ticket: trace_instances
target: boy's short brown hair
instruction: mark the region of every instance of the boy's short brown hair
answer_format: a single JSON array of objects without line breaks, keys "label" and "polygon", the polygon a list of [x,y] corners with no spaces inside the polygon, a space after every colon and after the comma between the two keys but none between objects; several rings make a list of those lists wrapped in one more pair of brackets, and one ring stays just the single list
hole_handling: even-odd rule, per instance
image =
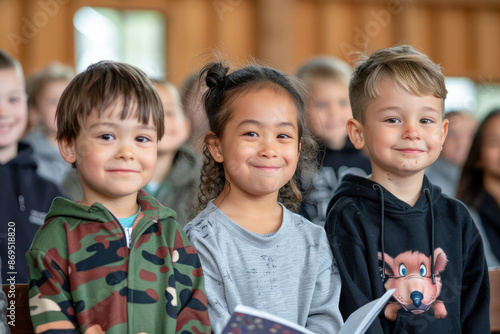
[{"label": "boy's short brown hair", "polygon": [[393,80],[396,86],[414,95],[419,96],[431,95],[442,100],[442,111],[444,117],[444,103],[447,93],[445,85],[445,78],[441,71],[440,66],[436,64],[426,55],[415,50],[411,46],[405,45],[381,49],[375,52],[366,59],[358,63],[351,78],[349,86],[349,97],[354,118],[363,124],[365,120],[365,114],[368,103],[376,98],[380,95],[379,86],[381,79],[388,75]]},{"label": "boy's short brown hair", "polygon": [[102,61],[91,65],[84,71],[75,77],[64,91],[61,97],[56,111],[57,125],[57,140],[65,140],[71,143],[77,137],[87,118],[94,109],[98,112],[99,116],[109,107],[118,101],[123,103],[121,118],[126,119],[132,105],[137,102],[138,108],[137,117],[143,124],[148,124],[151,115],[157,130],[158,140],[162,138],[164,131],[164,115],[162,103],[151,81],[143,71],[136,67],[128,64],[112,61]]},{"label": "boy's short brown hair", "polygon": [[39,95],[42,89],[49,83],[59,81],[66,81],[68,82],[72,80],[74,76],[74,72],[72,68],[66,65],[56,62],[52,62],[44,68],[38,72],[34,74],[27,80],[26,87],[27,92],[28,96],[28,105],[37,105]]},{"label": "boy's short brown hair", "polygon": [[4,50],[0,49],[0,70],[13,69],[14,69],[23,83],[25,82],[25,80],[22,67],[18,61],[13,57],[6,52]]}]

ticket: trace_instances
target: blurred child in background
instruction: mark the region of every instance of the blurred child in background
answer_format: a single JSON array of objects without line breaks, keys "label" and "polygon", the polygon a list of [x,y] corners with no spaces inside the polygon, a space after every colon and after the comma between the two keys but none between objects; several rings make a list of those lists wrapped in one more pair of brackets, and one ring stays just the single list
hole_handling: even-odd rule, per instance
[{"label": "blurred child in background", "polygon": [[469,153],[464,164],[457,191],[457,198],[462,201],[470,207],[475,215],[476,222],[482,234],[488,263],[489,266],[496,266],[500,265],[500,156],[500,109],[495,109],[488,114],[481,123],[473,139]]},{"label": "blurred child in background", "polygon": [[467,157],[478,124],[472,113],[467,111],[451,111],[446,113],[444,117],[449,120],[448,133],[439,158],[430,166],[426,169],[425,173],[430,182],[440,187],[443,193],[455,198],[462,167]]},{"label": "blurred child in background", "polygon": [[[2,187],[0,194],[0,256],[3,260],[2,273],[3,279],[10,279],[14,276],[15,283],[28,283],[28,270],[24,254],[28,251],[35,234],[43,224],[46,213],[49,209],[53,199],[61,194],[56,184],[39,176],[37,172],[37,165],[34,159],[33,151],[27,143],[20,141],[25,132],[28,120],[27,101],[23,71],[19,62],[0,49],[0,183]],[[14,271],[14,275],[8,273]]]},{"label": "blurred child in background", "polygon": [[186,117],[190,123],[190,131],[189,142],[194,149],[196,153],[202,156],[204,145],[204,139],[207,132],[209,131],[208,122],[204,109],[203,102],[203,95],[207,89],[205,83],[201,82],[199,78],[199,71],[190,74],[185,80],[181,89],[180,96],[183,109]]},{"label": "blurred child in background", "polygon": [[303,202],[300,213],[310,220],[319,225],[324,225],[327,205],[343,175],[348,172],[360,175],[366,175],[370,173],[370,163],[368,157],[354,147],[347,136],[346,123],[352,116],[348,90],[349,79],[353,69],[346,63],[338,58],[327,56],[320,56],[312,59],[301,66],[296,73],[297,77],[306,82],[309,88],[310,97],[306,117],[308,127],[321,147],[318,154],[318,161],[322,168],[319,173],[314,176],[312,180],[305,179],[301,185],[309,194]]},{"label": "blurred child in background", "polygon": [[156,82],[154,85],[161,99],[163,105],[165,117],[165,132],[164,136],[158,144],[158,153],[157,162],[154,175],[151,181],[146,185],[145,190],[157,199],[162,204],[174,210],[177,214],[177,221],[181,226],[185,226],[188,222],[188,218],[194,211],[192,208],[194,204],[193,202],[200,179],[201,157],[194,152],[190,144],[186,142],[189,135],[189,122],[184,115],[181,104],[178,90],[172,84],[168,83],[163,84]]},{"label": "blurred child in background", "polygon": [[27,82],[28,105],[30,118],[30,132],[25,139],[32,147],[34,151],[34,156],[38,166],[38,174],[43,177],[52,181],[61,186],[65,178],[71,167],[61,156],[58,149],[56,139],[57,127],[55,115],[58,102],[62,93],[74,76],[73,70],[69,67],[58,63],[52,63],[29,78]]}]

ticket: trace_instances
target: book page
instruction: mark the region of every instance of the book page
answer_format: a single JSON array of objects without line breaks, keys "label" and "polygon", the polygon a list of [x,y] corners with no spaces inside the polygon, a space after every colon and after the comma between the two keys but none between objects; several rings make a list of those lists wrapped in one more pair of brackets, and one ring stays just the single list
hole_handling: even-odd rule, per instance
[{"label": "book page", "polygon": [[223,331],[222,334],[237,334],[271,333],[279,334],[283,333],[292,334],[316,334],[303,327],[280,317],[271,314],[266,312],[242,305],[235,306],[235,309],[233,315]]},{"label": "book page", "polygon": [[338,334],[360,334],[365,333],[373,321],[384,307],[396,289],[392,289],[387,291],[384,295],[377,299],[368,303],[357,310],[350,315],[344,325],[341,329]]},{"label": "book page", "polygon": [[[266,312],[242,305],[237,305],[228,323],[221,334],[256,334],[260,333],[287,334],[316,334],[311,331],[301,326],[279,317]],[[390,289],[383,296],[363,306],[350,315],[338,334],[364,334],[373,321],[384,307],[396,289]]]}]

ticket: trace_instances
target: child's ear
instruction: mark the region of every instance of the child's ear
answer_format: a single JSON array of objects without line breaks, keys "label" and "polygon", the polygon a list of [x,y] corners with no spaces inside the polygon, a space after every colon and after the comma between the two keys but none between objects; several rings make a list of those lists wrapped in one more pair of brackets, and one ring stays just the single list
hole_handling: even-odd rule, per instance
[{"label": "child's ear", "polygon": [[445,140],[447,136],[448,131],[449,121],[448,119],[444,119],[442,125],[442,135],[441,146],[443,145]]},{"label": "child's ear", "polygon": [[346,127],[347,133],[348,135],[350,140],[357,150],[358,149],[362,149],[365,145],[363,130],[363,128],[362,124],[358,121],[352,118],[347,121]]},{"label": "child's ear", "polygon": [[57,141],[60,153],[64,160],[70,164],[71,164],[75,163],[76,159],[75,149],[74,147],[74,143],[69,143],[66,139],[62,139]]},{"label": "child's ear", "polygon": [[205,139],[205,143],[215,161],[221,163],[225,160],[224,159],[222,153],[220,139],[216,136],[214,132],[210,131],[206,134]]}]

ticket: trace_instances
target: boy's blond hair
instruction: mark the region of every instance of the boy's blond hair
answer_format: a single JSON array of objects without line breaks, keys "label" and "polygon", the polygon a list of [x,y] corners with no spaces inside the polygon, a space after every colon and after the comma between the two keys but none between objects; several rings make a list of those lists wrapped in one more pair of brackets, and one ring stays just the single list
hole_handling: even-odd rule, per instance
[{"label": "boy's blond hair", "polygon": [[351,78],[349,86],[349,96],[354,119],[364,124],[367,105],[380,95],[379,86],[381,79],[387,76],[391,78],[397,87],[417,96],[422,96],[431,95],[442,100],[442,109],[444,117],[444,103],[447,93],[445,85],[445,78],[441,71],[440,66],[436,64],[426,55],[415,50],[411,46],[403,45],[378,50],[364,60],[358,63]]},{"label": "boy's blond hair", "polygon": [[348,84],[353,70],[349,64],[337,58],[330,56],[318,56],[306,62],[300,66],[296,73],[297,77],[309,84],[316,79],[322,79],[331,80]]},{"label": "boy's blond hair", "polygon": [[61,96],[56,112],[57,124],[57,140],[65,140],[71,143],[76,139],[87,118],[93,110],[97,111],[100,117],[107,108],[118,102],[123,103],[123,108],[120,119],[126,119],[132,106],[137,103],[138,111],[136,116],[141,123],[148,124],[150,116],[157,129],[158,141],[162,138],[164,131],[164,113],[162,103],[151,81],[143,71],[136,67],[128,64],[112,61],[102,61],[91,65],[84,71],[76,76],[70,83]]}]

